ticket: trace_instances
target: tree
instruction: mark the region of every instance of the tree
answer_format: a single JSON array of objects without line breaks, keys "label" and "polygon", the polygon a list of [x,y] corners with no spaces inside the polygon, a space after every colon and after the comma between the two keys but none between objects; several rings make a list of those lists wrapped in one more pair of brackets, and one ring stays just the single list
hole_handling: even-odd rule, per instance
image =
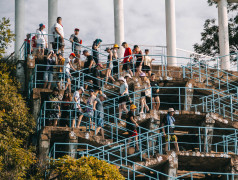
[{"label": "tree", "polygon": [[[204,54],[211,56],[214,56],[219,53],[219,30],[215,19],[207,19],[204,24],[204,30],[201,34],[201,38],[202,44],[197,44],[199,43],[194,44],[194,49],[197,53]],[[230,53],[235,53],[238,49],[238,15],[236,14],[235,18],[230,18],[228,23],[229,35],[230,49]],[[230,4],[229,2],[228,6],[228,10],[230,14],[231,13],[238,10],[238,5],[236,4]],[[208,0],[208,4],[211,6],[216,4],[213,0]]]},{"label": "tree", "polygon": [[47,171],[48,177],[48,179],[55,177],[56,177],[60,180],[95,180],[101,179],[102,180],[124,180],[125,178],[120,174],[118,169],[113,165],[107,163],[106,161],[100,160],[94,157],[83,157],[79,159],[75,159],[69,156],[65,156],[56,160],[51,162]]},{"label": "tree", "polygon": [[15,66],[8,64],[2,60],[0,62],[0,179],[25,179],[32,164],[36,162],[34,152],[29,144],[29,139],[30,135],[34,132],[35,126],[35,121],[30,114],[25,101],[21,94],[18,93],[19,83],[16,81],[14,76]]},{"label": "tree", "polygon": [[14,38],[14,35],[10,29],[10,20],[4,17],[3,17],[1,21],[0,19],[0,60],[3,56],[3,55],[6,51],[6,50],[11,42],[13,42]]}]

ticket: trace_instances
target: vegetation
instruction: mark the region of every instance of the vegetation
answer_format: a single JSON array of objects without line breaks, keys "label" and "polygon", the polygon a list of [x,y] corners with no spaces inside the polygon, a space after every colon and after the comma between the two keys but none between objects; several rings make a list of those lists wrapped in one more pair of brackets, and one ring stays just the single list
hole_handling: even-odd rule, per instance
[{"label": "vegetation", "polygon": [[113,165],[109,164],[105,161],[99,160],[97,158],[93,157],[83,157],[77,160],[69,156],[65,156],[61,158],[60,157],[59,161],[52,161],[50,164],[50,169],[48,169],[48,178],[51,177],[51,178],[56,177],[61,180],[79,180],[77,179],[84,180],[124,180],[125,178],[120,174],[118,169]]},{"label": "vegetation", "polygon": [[[218,27],[216,24],[216,19],[207,19],[204,24],[204,29],[202,33],[201,34],[201,38],[202,44],[197,44],[199,43],[194,44],[194,50],[198,53],[214,56],[218,54],[219,54],[219,40]],[[235,53],[238,49],[238,15],[237,13],[234,17],[229,19],[229,25],[228,23],[229,32],[230,52],[231,53]],[[238,4],[228,4],[228,9],[229,13],[237,12],[238,8]],[[210,6],[215,5],[215,2],[211,0],[207,0]],[[236,61],[236,58],[232,59]]]},{"label": "vegetation", "polygon": [[13,42],[14,38],[14,35],[10,29],[10,20],[4,17],[3,17],[1,21],[0,19],[0,59],[3,58],[3,54],[5,53],[7,48],[8,48],[10,43]]}]

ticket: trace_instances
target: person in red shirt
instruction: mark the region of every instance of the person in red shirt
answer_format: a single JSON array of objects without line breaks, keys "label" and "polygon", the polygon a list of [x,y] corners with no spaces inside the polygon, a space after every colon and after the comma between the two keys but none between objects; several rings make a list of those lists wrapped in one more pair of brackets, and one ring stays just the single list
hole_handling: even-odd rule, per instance
[{"label": "person in red shirt", "polygon": [[36,37],[34,35],[32,38],[32,46],[33,52],[35,52],[37,44],[36,43]]},{"label": "person in red shirt", "polygon": [[123,42],[122,45],[125,49],[124,55],[123,66],[122,70],[130,73],[131,76],[133,76],[133,74],[131,70],[132,66],[131,68],[131,62],[132,58],[131,54],[132,56],[132,51],[131,49],[126,42]]}]

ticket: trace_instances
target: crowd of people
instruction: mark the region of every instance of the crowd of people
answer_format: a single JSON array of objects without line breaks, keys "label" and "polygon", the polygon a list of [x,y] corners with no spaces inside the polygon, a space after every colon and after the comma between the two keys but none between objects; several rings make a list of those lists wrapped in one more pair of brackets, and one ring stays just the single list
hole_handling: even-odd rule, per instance
[{"label": "crowd of people", "polygon": [[[137,108],[132,102],[129,91],[129,83],[133,77],[139,77],[141,82],[140,91],[140,114],[143,114],[153,109],[158,111],[160,107],[159,89],[159,85],[156,80],[156,76],[152,71],[152,62],[154,61],[149,54],[149,49],[145,49],[144,54],[138,45],[135,45],[132,51],[127,42],[123,42],[120,47],[125,49],[123,61],[119,62],[118,53],[120,46],[116,43],[112,48],[108,47],[105,50],[108,54],[106,66],[103,66],[100,60],[99,51],[102,40],[97,38],[93,43],[92,48],[92,53],[87,49],[82,50],[82,40],[79,36],[79,29],[75,28],[74,32],[69,39],[72,44],[72,52],[68,57],[64,58],[64,51],[65,45],[64,38],[64,29],[62,23],[62,18],[58,16],[57,21],[52,29],[53,36],[48,36],[49,46],[48,45],[44,24],[40,24],[35,36],[31,40],[31,35],[27,34],[26,42],[27,46],[27,53],[31,52],[42,55],[46,54],[44,77],[44,88],[50,89],[53,81],[54,66],[56,66],[56,75],[57,87],[53,88],[53,93],[49,96],[50,106],[50,112],[48,116],[49,121],[49,125],[57,126],[59,119],[63,126],[69,126],[79,128],[85,113],[92,128],[94,124],[92,120],[95,118],[96,128],[95,130],[97,135],[100,131],[104,139],[104,133],[103,129],[104,123],[104,113],[103,102],[107,99],[106,95],[101,92],[102,84],[106,84],[110,81],[112,86],[117,79],[120,84],[120,89],[118,93],[118,99],[119,119],[122,119],[123,111],[126,115],[126,127],[129,131],[129,136],[137,138],[138,133],[135,129],[139,126],[135,117],[135,111]],[[171,126],[168,131],[164,127],[163,131],[167,141],[174,141],[176,150],[178,151],[177,138],[175,135],[171,136],[167,136],[168,133],[173,133],[173,127],[175,120],[173,116],[174,110],[170,108],[167,116],[161,122],[161,126]],[[77,88],[72,97],[71,90],[71,81],[74,76],[72,72],[81,69],[84,74],[84,87]],[[89,94],[87,101],[86,108],[81,106],[81,101],[82,95],[86,90]],[[63,98],[60,97],[59,90],[64,90],[64,94]],[[81,52],[85,59],[84,64],[82,61]],[[105,75],[102,74],[102,69],[106,69]],[[118,79],[116,78],[119,73],[121,75]],[[124,121],[119,122],[124,126]],[[72,124],[71,122],[69,117],[72,117]],[[140,149],[137,144],[136,149]],[[152,108],[149,107],[150,102]]]}]

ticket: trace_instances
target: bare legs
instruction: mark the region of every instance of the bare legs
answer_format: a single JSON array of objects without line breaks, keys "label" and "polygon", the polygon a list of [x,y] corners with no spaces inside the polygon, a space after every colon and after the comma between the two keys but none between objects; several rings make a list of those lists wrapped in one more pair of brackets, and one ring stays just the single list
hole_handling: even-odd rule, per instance
[{"label": "bare legs", "polygon": [[146,111],[149,111],[149,108],[147,104],[146,103],[146,98],[145,97],[141,97],[141,109],[140,113],[144,113],[144,106],[146,109]]},{"label": "bare legs", "polygon": [[[175,140],[174,144],[176,152],[179,152],[179,147],[177,142]],[[167,153],[168,149],[168,141],[165,146],[165,150]]]},{"label": "bare legs", "polygon": [[154,98],[153,96],[152,100],[153,104],[153,109],[158,111],[160,106],[160,100],[159,96],[157,96]]},{"label": "bare legs", "polygon": [[114,83],[115,79],[111,76],[111,69],[107,69],[106,74],[106,81],[105,79],[106,83],[105,83],[106,85],[109,77]]},{"label": "bare legs", "polygon": [[103,140],[104,138],[104,131],[102,127],[97,127],[96,132],[96,137],[99,132],[101,129],[101,133]]},{"label": "bare legs", "polygon": [[119,119],[121,119],[123,109],[127,114],[128,112],[128,111],[126,107],[126,103],[124,102],[122,103],[120,103],[119,106]]}]

